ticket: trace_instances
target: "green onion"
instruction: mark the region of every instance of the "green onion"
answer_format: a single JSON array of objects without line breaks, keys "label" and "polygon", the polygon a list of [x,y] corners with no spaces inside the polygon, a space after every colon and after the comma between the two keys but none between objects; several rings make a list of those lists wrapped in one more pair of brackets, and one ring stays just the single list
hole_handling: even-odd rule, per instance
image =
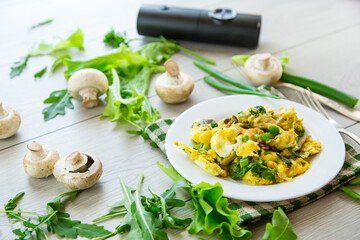
[{"label": "green onion", "polygon": [[247,157],[243,158],[240,160],[240,167],[242,168],[248,165],[249,163],[249,158]]},{"label": "green onion", "polygon": [[189,54],[206,62],[213,65],[215,65],[217,64],[213,61],[191,51],[185,48],[178,45],[177,44],[177,48],[182,51]]},{"label": "green onion", "polygon": [[360,176],[357,177],[350,181],[351,186],[352,185],[355,185],[360,186]]},{"label": "green onion", "polygon": [[221,84],[217,82],[209,77],[204,77],[204,81],[211,86],[212,86],[220,90],[236,93],[243,94],[255,95],[259,96],[268,97],[276,99],[280,99],[279,97],[272,95],[268,95],[260,92],[243,89],[237,88],[232,87]]},{"label": "green onion", "polygon": [[281,81],[289,83],[305,88],[309,87],[313,92],[317,93],[330,98],[338,101],[347,105],[351,107],[353,107],[357,104],[358,100],[358,98],[343,92],[337,89],[333,88],[329,86],[313,80],[306,78],[289,74],[285,72],[284,71],[281,77]]},{"label": "green onion", "polygon": [[231,84],[239,88],[254,91],[256,91],[256,88],[252,86],[239,82],[226,75],[219,71],[211,67],[206,64],[199,61],[194,61],[194,65],[211,75],[230,84]]},{"label": "green onion", "polygon": [[261,137],[259,138],[265,142],[269,141],[270,139],[270,134],[268,133],[263,133],[258,137]]},{"label": "green onion", "polygon": [[338,188],[341,190],[347,195],[356,200],[360,200],[360,194],[359,194],[351,189],[347,187],[342,186]]},{"label": "green onion", "polygon": [[269,131],[271,135],[275,136],[279,134],[279,128],[275,126],[272,125],[269,127]]},{"label": "green onion", "polygon": [[245,143],[249,140],[249,136],[248,135],[244,135],[243,137],[242,135],[242,142]]}]

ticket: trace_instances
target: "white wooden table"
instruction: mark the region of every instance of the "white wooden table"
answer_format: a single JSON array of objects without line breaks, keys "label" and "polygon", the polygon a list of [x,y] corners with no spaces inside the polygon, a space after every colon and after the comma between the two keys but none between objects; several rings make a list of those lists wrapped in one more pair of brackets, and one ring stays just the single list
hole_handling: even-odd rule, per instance
[{"label": "white wooden table", "polygon": [[[155,166],[156,160],[167,165],[168,162],[160,150],[152,148],[140,137],[128,135],[124,132],[130,127],[124,123],[115,124],[108,121],[99,119],[104,105],[88,110],[83,109],[78,101],[74,101],[76,110],[67,110],[65,116],[59,116],[45,123],[41,112],[44,107],[42,101],[54,90],[66,88],[66,82],[63,76],[64,67],[51,77],[46,75],[34,81],[33,74],[53,62],[54,58],[49,56],[29,59],[28,66],[21,76],[10,80],[9,72],[13,62],[25,55],[34,40],[49,38],[54,35],[63,36],[79,26],[85,33],[85,51],[73,54],[74,58],[81,59],[90,58],[104,53],[109,50],[102,42],[103,35],[112,27],[120,31],[126,30],[129,35],[136,35],[136,18],[138,9],[141,3],[147,2],[185,7],[213,9],[217,7],[235,8],[238,12],[261,14],[263,19],[259,48],[252,50],[237,47],[181,42],[182,45],[216,61],[218,69],[236,78],[241,78],[230,64],[230,57],[235,54],[249,54],[266,51],[278,56],[286,50],[290,56],[289,72],[318,80],[345,91],[360,98],[360,2],[351,0],[306,0],[300,1],[278,0],[252,0],[240,1],[232,0],[184,1],[147,1],[143,0],[121,1],[102,0],[104,1],[72,0],[55,1],[35,0],[31,1],[19,0],[0,0],[0,100],[18,110],[23,118],[19,132],[13,137],[6,140],[0,140],[0,205],[22,190],[26,193],[20,204],[21,209],[33,211],[43,211],[47,201],[67,190],[52,177],[45,179],[34,179],[23,173],[22,162],[28,141],[35,140],[47,146],[56,148],[62,156],[77,150],[94,153],[103,161],[104,171],[100,181],[92,188],[82,193],[67,209],[73,218],[87,222],[107,212],[107,206],[122,198],[118,178],[120,174],[128,185],[135,186],[141,174],[145,175],[142,194],[148,194],[147,186],[151,186],[154,191],[161,192],[172,185],[172,181]],[[354,201],[339,191],[335,191],[324,198],[288,214],[294,229],[300,239],[360,239],[360,213],[359,202]],[[168,105],[159,100],[150,84],[149,95],[151,103],[158,109],[164,118],[178,115],[191,106],[205,100],[225,94],[205,84],[202,80],[204,73],[193,66],[191,57],[183,53],[178,53],[173,57],[179,64],[182,70],[191,74],[196,82],[195,89],[191,97],[187,102],[177,105]],[[10,239],[15,238],[11,232],[13,227],[6,217],[0,216],[0,239]],[[350,130],[360,136],[360,124],[330,111],[332,116]],[[253,239],[260,239],[264,232],[267,220],[249,225],[249,229],[253,232]],[[188,235],[186,231],[170,231],[169,238],[174,239],[197,239],[197,236]],[[30,31],[30,25],[53,17],[55,22]],[[107,229],[113,229],[119,222],[121,218],[103,222]],[[191,216],[191,210],[184,210],[178,214]],[[206,240],[212,237],[203,236]],[[284,91],[292,99],[296,99]]]}]

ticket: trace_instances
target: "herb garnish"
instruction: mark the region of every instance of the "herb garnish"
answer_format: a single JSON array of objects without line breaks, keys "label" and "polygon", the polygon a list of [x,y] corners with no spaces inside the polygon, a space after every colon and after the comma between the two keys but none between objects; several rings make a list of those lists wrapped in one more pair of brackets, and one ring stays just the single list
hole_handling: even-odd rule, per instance
[{"label": "herb garnish", "polygon": [[[46,225],[47,232],[56,234],[58,236],[64,238],[76,238],[79,236],[90,239],[107,235],[111,233],[103,227],[92,224],[85,224],[75,220],[71,220],[69,214],[64,212],[65,208],[63,198],[68,196],[70,201],[74,200],[81,191],[72,191],[61,194],[46,204],[46,214],[44,215],[32,212],[21,211],[19,210],[14,211],[19,200],[24,194],[23,192],[19,193],[4,206],[5,211],[0,211],[0,213],[6,213],[9,219],[23,222],[24,230],[18,228],[12,231],[14,234],[18,236],[20,240],[25,239],[33,239],[35,233],[36,239],[48,239],[47,234],[42,226]],[[30,218],[24,218],[22,214],[32,215],[37,217],[37,222]]]},{"label": "herb garnish", "polygon": [[42,112],[44,116],[44,120],[47,121],[51,119],[60,114],[60,115],[64,115],[65,113],[65,108],[73,109],[74,107],[71,101],[72,96],[68,93],[67,89],[62,89],[64,90],[59,90],[52,92],[48,98],[44,100],[45,105],[46,104],[51,104],[51,105],[45,108],[44,108]]},{"label": "herb garnish", "polygon": [[47,67],[45,67],[38,72],[34,74],[34,75],[35,80],[37,78],[41,78],[43,76],[47,69]]},{"label": "herb garnish", "polygon": [[31,29],[35,29],[36,28],[50,23],[54,21],[54,19],[49,19],[44,21],[43,21],[36,24],[32,26],[31,25]]},{"label": "herb garnish", "polygon": [[128,43],[126,39],[126,32],[122,33],[124,34],[118,33],[116,33],[114,29],[111,29],[104,37],[103,42],[108,46],[113,47],[111,48],[116,48],[120,47],[121,44],[125,44],[128,45]]}]

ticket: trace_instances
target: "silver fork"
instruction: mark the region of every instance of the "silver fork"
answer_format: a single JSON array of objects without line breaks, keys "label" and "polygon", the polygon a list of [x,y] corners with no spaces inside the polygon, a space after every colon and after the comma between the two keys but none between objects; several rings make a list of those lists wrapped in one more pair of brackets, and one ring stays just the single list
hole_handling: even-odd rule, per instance
[{"label": "silver fork", "polygon": [[[328,114],[317,99],[309,88],[307,89],[309,90],[297,91],[296,92],[302,104],[314,109],[318,112],[322,114],[328,119],[330,123],[334,125],[337,130],[341,133],[345,134],[351,138],[360,145],[360,138],[358,137],[354,134],[341,127],[341,125],[328,115]],[[298,93],[300,92],[301,94]]]}]

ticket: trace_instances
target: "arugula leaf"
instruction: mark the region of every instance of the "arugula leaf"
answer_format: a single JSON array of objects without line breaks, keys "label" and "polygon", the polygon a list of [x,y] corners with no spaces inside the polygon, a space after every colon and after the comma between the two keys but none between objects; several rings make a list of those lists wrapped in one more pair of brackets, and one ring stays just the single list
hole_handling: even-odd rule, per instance
[{"label": "arugula leaf", "polygon": [[37,78],[41,78],[43,76],[47,69],[47,67],[45,67],[38,72],[34,74],[34,75],[35,80]]},{"label": "arugula leaf", "polygon": [[126,40],[126,32],[122,33],[124,34],[118,33],[116,33],[114,29],[111,29],[104,37],[103,41],[106,45],[111,47],[113,48],[117,48],[122,44],[128,45],[128,43]]},{"label": "arugula leaf", "polygon": [[29,55],[25,55],[27,56],[23,57],[18,61],[14,62],[14,66],[11,67],[10,76],[11,79],[15,77],[20,75],[23,71],[26,66],[30,56]]},{"label": "arugula leaf", "polygon": [[36,24],[32,26],[31,25],[31,29],[35,29],[36,28],[50,23],[54,21],[54,19],[49,19],[44,21],[43,21]]},{"label": "arugula leaf", "polygon": [[170,166],[166,166],[160,163],[161,162],[156,162],[157,166],[169,177],[175,182],[179,182],[177,181],[182,180],[188,181],[180,175],[174,168]]},{"label": "arugula leaf", "polygon": [[101,226],[98,226],[94,224],[84,224],[79,222],[72,228],[76,229],[78,235],[85,238],[92,239],[96,237],[101,237],[110,234],[111,232],[103,228],[105,227]]},{"label": "arugula leaf", "polygon": [[278,208],[278,210],[275,210],[272,219],[272,225],[271,223],[267,223],[265,233],[262,239],[263,240],[293,240],[297,239],[297,235],[293,232],[292,226],[289,220],[286,215],[281,208]]},{"label": "arugula leaf", "polygon": [[77,29],[72,33],[65,39],[62,39],[58,37],[54,38],[52,41],[47,42],[42,40],[37,43],[29,52],[28,55],[31,56],[47,55],[52,54],[58,51],[65,50],[71,48],[76,48],[80,50],[84,50],[83,43],[83,33],[81,29]]},{"label": "arugula leaf", "polygon": [[22,197],[25,193],[23,192],[18,193],[14,198],[13,198],[8,201],[7,204],[4,205],[4,209],[7,210],[14,210],[16,208],[17,204],[17,203]]},{"label": "arugula leaf", "polygon": [[356,200],[360,200],[360,194],[351,189],[347,187],[342,186],[338,188],[345,193],[347,195],[352,198]]},{"label": "arugula leaf", "polygon": [[143,175],[142,175],[138,183],[137,190],[136,188],[135,195],[135,209],[136,207],[135,214],[138,222],[141,228],[141,234],[143,239],[168,239],[166,232],[163,231],[155,227],[155,220],[154,215],[150,212],[146,211],[144,207],[141,202],[140,193],[139,195],[140,187],[141,183],[143,179]]},{"label": "arugula leaf", "polygon": [[51,73],[52,73],[62,64],[63,64],[64,59],[71,59],[71,56],[68,54],[64,54],[60,56],[54,61],[54,62],[51,67],[50,72]]},{"label": "arugula leaf", "polygon": [[44,116],[44,120],[47,121],[55,117],[60,114],[60,115],[64,115],[65,113],[65,108],[73,109],[74,107],[71,101],[72,96],[68,93],[67,89],[65,89],[61,90],[53,91],[47,99],[45,99],[43,103],[47,104],[51,104],[51,105],[45,108],[44,108],[42,112]]}]

